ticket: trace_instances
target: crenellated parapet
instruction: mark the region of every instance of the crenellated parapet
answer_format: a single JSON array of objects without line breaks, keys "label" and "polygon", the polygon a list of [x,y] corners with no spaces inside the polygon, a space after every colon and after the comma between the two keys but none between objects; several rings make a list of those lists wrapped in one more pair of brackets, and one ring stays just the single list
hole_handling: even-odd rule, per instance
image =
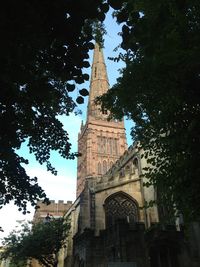
[{"label": "crenellated parapet", "polygon": [[72,201],[69,201],[65,202],[62,200],[58,200],[58,202],[57,202],[54,200],[50,200],[51,204],[47,205],[41,201],[38,201],[37,204],[38,208],[35,211],[34,217],[33,218],[33,222],[36,223],[39,221],[44,220],[48,214],[51,217],[58,218],[64,216],[64,215],[69,209],[72,205]]},{"label": "crenellated parapet", "polygon": [[135,143],[133,145],[129,146],[129,147],[124,153],[112,166],[106,173],[106,174],[101,177],[97,178],[97,183],[95,184],[99,185],[106,182],[110,182],[115,180],[117,181],[123,178],[129,179],[133,178],[135,179],[139,178],[140,170],[139,172],[140,168],[138,162],[139,156],[140,158],[139,152],[138,145],[139,144]]}]

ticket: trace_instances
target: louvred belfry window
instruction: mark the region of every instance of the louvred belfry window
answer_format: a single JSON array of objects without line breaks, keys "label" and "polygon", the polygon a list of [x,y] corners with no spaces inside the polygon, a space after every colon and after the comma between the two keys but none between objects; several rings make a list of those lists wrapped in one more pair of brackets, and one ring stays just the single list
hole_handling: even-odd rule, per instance
[{"label": "louvred belfry window", "polygon": [[135,201],[123,192],[119,192],[119,193],[114,194],[109,197],[106,199],[104,207],[105,207],[105,212],[106,228],[110,227],[117,223],[118,220],[122,220],[123,219],[130,223],[132,223],[138,221],[138,207]]}]

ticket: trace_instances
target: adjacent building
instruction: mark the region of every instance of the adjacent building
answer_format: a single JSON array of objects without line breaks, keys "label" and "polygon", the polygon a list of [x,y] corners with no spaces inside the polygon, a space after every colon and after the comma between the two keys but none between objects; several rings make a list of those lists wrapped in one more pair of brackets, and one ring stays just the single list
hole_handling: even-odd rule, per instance
[{"label": "adjacent building", "polygon": [[[33,219],[33,223],[37,223],[43,221],[44,223],[51,219],[52,218],[56,219],[64,216],[68,210],[69,210],[72,205],[72,201],[67,201],[66,203],[62,200],[58,200],[60,201],[56,202],[53,200],[51,200],[49,205],[47,205],[41,201],[38,201],[37,204],[38,208],[35,211]],[[36,259],[32,259],[28,261],[27,266],[28,267],[42,267],[42,266]]]},{"label": "adjacent building", "polygon": [[38,208],[35,211],[33,219],[33,222],[36,223],[40,221],[44,221],[46,218],[47,217],[52,217],[56,219],[56,218],[63,217],[67,211],[68,211],[72,204],[72,201],[67,201],[66,203],[62,200],[57,201],[59,202],[55,202],[55,200],[50,200],[51,204],[47,205],[41,201],[38,201],[37,204]]}]

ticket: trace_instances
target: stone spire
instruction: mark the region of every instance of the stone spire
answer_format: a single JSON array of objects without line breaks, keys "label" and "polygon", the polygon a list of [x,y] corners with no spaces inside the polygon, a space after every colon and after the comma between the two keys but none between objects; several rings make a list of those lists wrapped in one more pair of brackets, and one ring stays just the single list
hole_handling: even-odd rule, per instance
[{"label": "stone spire", "polygon": [[109,87],[108,77],[107,74],[106,67],[104,59],[103,52],[97,42],[95,45],[92,68],[91,74],[90,91],[88,106],[88,116],[98,117],[101,115],[100,108],[99,106],[94,103],[95,98],[102,95],[108,91]]},{"label": "stone spire", "polygon": [[109,114],[106,110],[102,112],[100,106],[96,105],[94,101],[96,97],[100,96],[108,91],[109,87],[107,73],[102,50],[97,43],[95,46],[93,60],[91,76],[90,91],[87,115],[87,120],[85,125],[82,124],[78,137],[78,152],[82,155],[78,157],[77,176],[77,197],[84,189],[86,180],[91,178],[95,181],[98,177],[102,177],[116,161],[123,154],[127,147],[126,138],[123,119],[122,121],[111,120],[107,120]]}]

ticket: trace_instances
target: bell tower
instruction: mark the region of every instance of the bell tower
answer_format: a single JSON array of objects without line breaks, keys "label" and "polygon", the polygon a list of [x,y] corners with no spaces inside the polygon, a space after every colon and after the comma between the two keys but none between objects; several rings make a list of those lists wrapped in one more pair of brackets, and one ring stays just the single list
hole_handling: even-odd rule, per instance
[{"label": "bell tower", "polygon": [[102,50],[96,42],[94,51],[91,75],[90,89],[88,106],[87,111],[87,119],[85,125],[82,123],[78,138],[78,152],[82,154],[78,159],[77,182],[77,196],[81,193],[84,188],[86,178],[91,176],[96,177],[101,176],[106,173],[113,164],[124,152],[127,148],[126,136],[125,134],[124,121],[107,120],[109,111],[105,110],[102,113],[100,106],[95,104],[95,98],[107,92],[109,88],[109,85],[105,63]]}]

